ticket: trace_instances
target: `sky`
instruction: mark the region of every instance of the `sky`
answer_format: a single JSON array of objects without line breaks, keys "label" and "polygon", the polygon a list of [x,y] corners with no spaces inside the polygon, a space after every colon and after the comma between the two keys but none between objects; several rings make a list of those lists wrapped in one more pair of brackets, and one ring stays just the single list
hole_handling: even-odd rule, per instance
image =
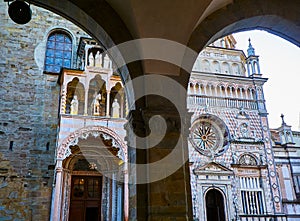
[{"label": "sky", "polygon": [[277,36],[264,31],[254,30],[255,31],[250,31],[235,33],[233,35],[237,42],[236,49],[240,49],[244,51],[247,56],[248,40],[250,37],[251,43],[255,50],[256,55],[259,55],[259,60],[262,77],[269,79],[264,86],[264,92],[266,103],[266,107],[269,114],[268,116],[270,128],[278,128],[281,124],[281,119],[280,115],[284,113],[284,119],[287,125],[292,126],[292,130],[300,130],[299,126],[300,120],[299,121],[300,113],[300,70],[299,66],[300,60],[300,48],[293,44]]}]

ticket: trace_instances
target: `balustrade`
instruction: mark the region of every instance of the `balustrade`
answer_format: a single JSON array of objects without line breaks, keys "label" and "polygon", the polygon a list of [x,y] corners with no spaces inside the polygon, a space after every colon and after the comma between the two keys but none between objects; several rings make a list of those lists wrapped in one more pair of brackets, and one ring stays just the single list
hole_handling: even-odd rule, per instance
[{"label": "balustrade", "polygon": [[197,106],[202,106],[221,107],[234,108],[238,108],[243,107],[244,109],[248,109],[253,110],[257,109],[257,102],[254,100],[237,98],[219,97],[208,96],[202,95],[189,95],[187,100],[188,106],[188,107]]}]

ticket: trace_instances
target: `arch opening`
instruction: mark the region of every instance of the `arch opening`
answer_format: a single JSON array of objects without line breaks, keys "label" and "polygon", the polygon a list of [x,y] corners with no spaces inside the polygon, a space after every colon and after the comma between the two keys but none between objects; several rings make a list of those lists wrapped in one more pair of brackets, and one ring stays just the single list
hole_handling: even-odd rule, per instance
[{"label": "arch opening", "polygon": [[219,190],[215,189],[210,189],[206,194],[205,199],[206,205],[206,209],[207,219],[205,220],[212,221],[225,221],[225,213],[224,198],[222,194]]}]

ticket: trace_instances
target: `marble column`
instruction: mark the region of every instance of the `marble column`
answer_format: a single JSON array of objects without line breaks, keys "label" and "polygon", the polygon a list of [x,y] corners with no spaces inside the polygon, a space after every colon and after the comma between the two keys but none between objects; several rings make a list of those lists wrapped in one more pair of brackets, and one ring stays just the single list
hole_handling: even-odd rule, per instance
[{"label": "marble column", "polygon": [[110,90],[107,90],[106,106],[106,116],[109,117],[110,115]]},{"label": "marble column", "polygon": [[55,181],[52,194],[52,200],[50,220],[55,221],[60,221],[61,219],[61,206],[62,202],[61,201],[62,197],[63,175],[62,160],[57,160],[55,172]]},{"label": "marble column", "polygon": [[87,116],[88,114],[88,95],[89,87],[87,87],[84,92],[85,93],[84,102],[84,115]]}]

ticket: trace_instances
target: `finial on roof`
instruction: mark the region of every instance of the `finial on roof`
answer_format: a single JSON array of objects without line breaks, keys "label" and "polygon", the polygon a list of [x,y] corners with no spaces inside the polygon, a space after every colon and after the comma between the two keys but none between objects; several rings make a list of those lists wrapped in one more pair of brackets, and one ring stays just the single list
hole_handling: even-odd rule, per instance
[{"label": "finial on roof", "polygon": [[248,56],[255,55],[255,50],[252,45],[251,43],[251,39],[250,38],[248,39],[249,43],[247,51],[248,52]]},{"label": "finial on roof", "polygon": [[281,114],[280,116],[282,119],[282,125],[285,125],[284,116],[284,114]]}]

